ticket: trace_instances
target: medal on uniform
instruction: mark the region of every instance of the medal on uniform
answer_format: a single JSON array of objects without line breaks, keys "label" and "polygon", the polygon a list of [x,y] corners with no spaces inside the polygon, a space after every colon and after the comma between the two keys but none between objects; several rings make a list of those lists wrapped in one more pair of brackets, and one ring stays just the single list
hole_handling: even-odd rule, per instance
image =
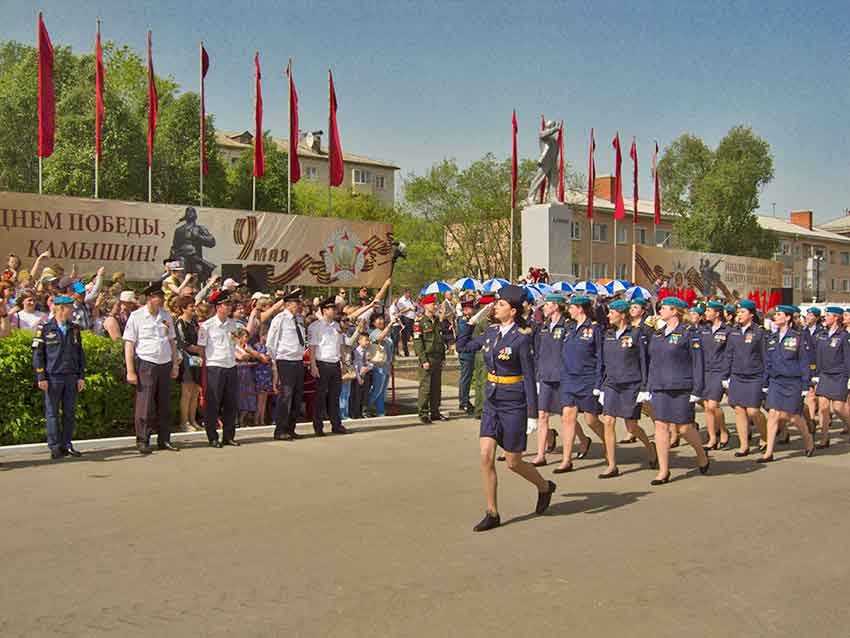
[{"label": "medal on uniform", "polygon": [[679,339],[680,335],[676,333],[671,333],[668,337],[668,343],[673,344],[675,345],[679,343]]},{"label": "medal on uniform", "polygon": [[498,355],[498,359],[501,360],[506,361],[510,359],[512,352],[511,347],[504,347],[499,351]]},{"label": "medal on uniform", "polygon": [[593,335],[593,331],[592,328],[583,328],[581,338],[584,340],[588,340],[592,339]]},{"label": "medal on uniform", "polygon": [[552,334],[553,334],[553,338],[557,341],[561,339],[563,329],[560,326],[555,328]]},{"label": "medal on uniform", "polygon": [[620,342],[621,348],[631,348],[633,344],[633,341],[631,336],[625,336],[620,339]]},{"label": "medal on uniform", "polygon": [[753,337],[753,335],[752,334],[749,334],[745,335],[745,343],[749,344],[752,343]]},{"label": "medal on uniform", "polygon": [[797,347],[797,339],[794,337],[787,337],[783,343],[785,349],[790,350],[795,350]]},{"label": "medal on uniform", "polygon": [[830,340],[830,347],[835,348],[837,347],[838,343],[838,338],[834,337],[833,336]]}]

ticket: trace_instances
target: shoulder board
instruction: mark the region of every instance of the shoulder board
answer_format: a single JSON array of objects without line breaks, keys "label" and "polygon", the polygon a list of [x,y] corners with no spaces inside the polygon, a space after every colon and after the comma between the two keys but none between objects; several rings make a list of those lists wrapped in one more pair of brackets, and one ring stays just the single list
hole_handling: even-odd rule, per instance
[{"label": "shoulder board", "polygon": [[597,321],[593,321],[592,320],[591,325],[597,325]]},{"label": "shoulder board", "polygon": [[426,317],[424,316],[426,315],[417,315],[416,317],[416,321],[418,321]]},{"label": "shoulder board", "polygon": [[521,334],[528,335],[532,333],[533,332],[532,328],[528,327],[523,327],[516,330]]}]

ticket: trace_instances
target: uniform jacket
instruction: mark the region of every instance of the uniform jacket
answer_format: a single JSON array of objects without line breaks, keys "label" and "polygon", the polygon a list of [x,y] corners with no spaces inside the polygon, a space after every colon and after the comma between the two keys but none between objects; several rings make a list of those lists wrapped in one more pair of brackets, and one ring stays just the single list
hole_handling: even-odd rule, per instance
[{"label": "uniform jacket", "polygon": [[544,321],[534,333],[534,349],[536,360],[537,380],[547,382],[559,382],[561,375],[561,349],[567,328],[567,321],[562,315],[557,322],[553,324],[548,320]]},{"label": "uniform jacket", "polygon": [[504,337],[500,337],[500,325],[490,326],[481,336],[473,337],[470,325],[459,335],[456,347],[459,352],[469,352],[482,351],[487,372],[499,376],[522,376],[522,383],[497,384],[487,380],[485,390],[486,399],[494,401],[522,403],[526,405],[528,418],[537,418],[538,410],[532,331],[531,327],[520,327],[514,324]]},{"label": "uniform jacket", "polygon": [[752,323],[744,332],[740,326],[732,329],[727,340],[727,368],[728,372],[724,378],[728,378],[733,375],[749,379],[762,378],[762,387],[767,387],[766,347],[769,334],[762,328]]},{"label": "uniform jacket", "polygon": [[[469,325],[467,318],[462,316],[457,319],[458,334],[466,330]],[[473,361],[475,357],[475,353],[469,352],[458,352],[458,356],[459,360],[464,361]]]},{"label": "uniform jacket", "polygon": [[650,392],[662,390],[688,390],[692,395],[701,396],[704,386],[704,366],[702,348],[699,337],[681,322],[667,335],[664,328],[655,331],[649,341],[648,354],[648,388]]},{"label": "uniform jacket", "polygon": [[639,328],[628,325],[618,338],[616,328],[612,327],[607,329],[604,334],[603,345],[604,377],[603,385],[615,386],[629,384],[640,383],[641,392],[646,388],[647,374],[646,344]]},{"label": "uniform jacket", "polygon": [[808,387],[810,383],[809,351],[800,333],[793,328],[789,328],[781,339],[778,331],[769,335],[767,341],[767,364],[769,380],[799,380],[803,387]]},{"label": "uniform jacket", "polygon": [[818,333],[824,330],[823,324],[817,323],[816,322],[814,331],[809,330],[809,328],[805,326],[799,331],[809,354],[809,367],[812,375],[814,375],[816,368],[816,337]]},{"label": "uniform jacket", "polygon": [[35,370],[37,381],[43,381],[52,376],[63,375],[75,376],[78,380],[84,377],[84,357],[80,327],[70,322],[66,323],[66,330],[64,336],[55,318],[51,317],[48,321],[37,328],[32,344],[33,352],[33,366]]},{"label": "uniform jacket", "polygon": [[602,348],[603,338],[603,332],[601,326],[588,318],[580,326],[573,321],[569,322],[563,341],[561,353],[561,387],[569,391],[573,388],[579,389],[591,386],[595,389],[600,389],[602,383],[604,368]]},{"label": "uniform jacket", "polygon": [[717,373],[725,375],[724,378],[728,377],[727,345],[730,333],[734,328],[725,323],[721,323],[715,332],[712,329],[712,324],[709,323],[701,327],[697,332],[703,353],[704,364],[706,373]]},{"label": "uniform jacket", "polygon": [[440,327],[439,317],[435,315],[434,319],[430,319],[428,316],[423,314],[417,317],[414,322],[414,349],[421,365],[426,361],[442,361],[445,357],[445,346]]},{"label": "uniform jacket", "polygon": [[839,328],[830,336],[825,326],[824,329],[815,335],[814,341],[816,364],[815,376],[826,374],[847,376],[850,372],[850,335],[844,330]]}]

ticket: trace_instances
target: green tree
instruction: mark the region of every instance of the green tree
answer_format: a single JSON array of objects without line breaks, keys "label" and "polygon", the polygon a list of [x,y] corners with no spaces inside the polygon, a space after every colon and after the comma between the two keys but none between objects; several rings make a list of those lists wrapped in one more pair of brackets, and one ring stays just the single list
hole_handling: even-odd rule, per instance
[{"label": "green tree", "polygon": [[690,134],[683,134],[666,149],[658,165],[664,208],[679,215],[676,225],[679,242],[685,249],[767,258],[772,258],[778,241],[774,233],[760,227],[755,212],[759,205],[759,192],[774,177],[773,161],[768,142],[753,133],[749,127],[737,126],[730,130],[713,151],[699,138]]},{"label": "green tree", "polygon": [[[287,155],[281,151],[273,140],[269,132],[263,132],[265,171],[264,176],[256,180],[256,210],[271,212],[287,212],[287,194],[288,164]],[[227,172],[228,191],[226,197],[227,205],[232,208],[250,210],[252,206],[254,152],[253,148],[244,151],[233,166]]]}]

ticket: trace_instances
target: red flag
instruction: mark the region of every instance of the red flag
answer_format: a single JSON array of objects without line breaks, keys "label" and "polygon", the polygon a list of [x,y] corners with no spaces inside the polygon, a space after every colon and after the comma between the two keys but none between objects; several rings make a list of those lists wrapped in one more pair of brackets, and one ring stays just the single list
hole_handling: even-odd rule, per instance
[{"label": "red flag", "polygon": [[[547,184],[547,179],[546,181],[545,177],[540,186],[539,195],[540,203],[544,202]],[[545,118],[543,114],[541,114],[541,131],[545,129]]]},{"label": "red flag", "polygon": [[337,113],[338,105],[333,80],[332,73],[329,69],[329,147],[328,151],[329,159],[329,182],[330,186],[340,186],[344,178],[344,172],[342,152],[337,125]]},{"label": "red flag", "polygon": [[96,86],[96,111],[95,116],[96,138],[96,154],[99,161],[102,161],[102,128],[104,113],[104,103],[103,99],[104,85],[104,67],[99,25],[96,36],[96,72],[95,76]]},{"label": "red flag", "polygon": [[638,164],[636,144],[634,137],[633,139],[630,151],[630,156],[633,162],[633,199],[634,203],[633,220],[634,223],[638,223]]},{"label": "red flag", "polygon": [[39,29],[38,38],[38,68],[37,72],[38,92],[38,156],[43,158],[52,155],[54,148],[55,126],[55,97],[53,79],[54,54],[52,45],[40,12],[38,22]]},{"label": "red flag", "polygon": [[516,191],[518,175],[518,163],[517,140],[518,127],[517,125],[516,112],[514,109],[512,117],[512,145],[511,168],[511,209],[515,209],[516,195]]},{"label": "red flag", "polygon": [[298,108],[298,99],[291,68],[291,60],[290,60],[286,71],[289,82],[289,111],[290,115],[289,130],[289,178],[291,183],[295,183],[299,181],[301,176],[300,165],[297,148],[299,139]]},{"label": "red flag", "polygon": [[254,158],[254,166],[253,175],[259,178],[263,177],[265,169],[264,162],[263,130],[262,125],[262,120],[263,110],[261,88],[261,75],[258,51],[255,55],[256,85],[255,119]]},{"label": "red flag", "polygon": [[594,155],[595,147],[594,130],[592,127],[590,135],[589,163],[588,170],[588,192],[587,215],[587,219],[592,219],[593,215],[594,188],[595,184],[595,168]]},{"label": "red flag", "polygon": [[148,167],[152,166],[153,151],[157,122],[158,100],[152,59],[151,36],[151,31],[148,31],[147,38],[147,63],[148,85],[148,107],[147,120],[148,126],[147,133]]},{"label": "red flag", "polygon": [[209,57],[202,43],[200,48],[201,56],[201,75],[200,98],[200,139],[201,153],[202,173],[205,177],[208,173],[208,165],[206,153],[205,108],[205,78],[209,68]]},{"label": "red flag", "polygon": [[563,122],[562,121],[558,134],[559,156],[559,176],[558,193],[557,197],[559,202],[565,202],[565,186],[564,163],[564,145],[563,136],[564,132]]},{"label": "red flag", "polygon": [[661,209],[660,192],[659,179],[657,169],[657,157],[659,149],[658,144],[656,140],[652,166],[654,181],[654,205],[655,225],[659,224],[661,221]]},{"label": "red flag", "polygon": [[615,184],[615,202],[614,219],[619,220],[624,219],[625,213],[625,209],[624,200],[622,192],[622,158],[619,138],[619,134],[617,133],[612,143],[616,153]]}]

